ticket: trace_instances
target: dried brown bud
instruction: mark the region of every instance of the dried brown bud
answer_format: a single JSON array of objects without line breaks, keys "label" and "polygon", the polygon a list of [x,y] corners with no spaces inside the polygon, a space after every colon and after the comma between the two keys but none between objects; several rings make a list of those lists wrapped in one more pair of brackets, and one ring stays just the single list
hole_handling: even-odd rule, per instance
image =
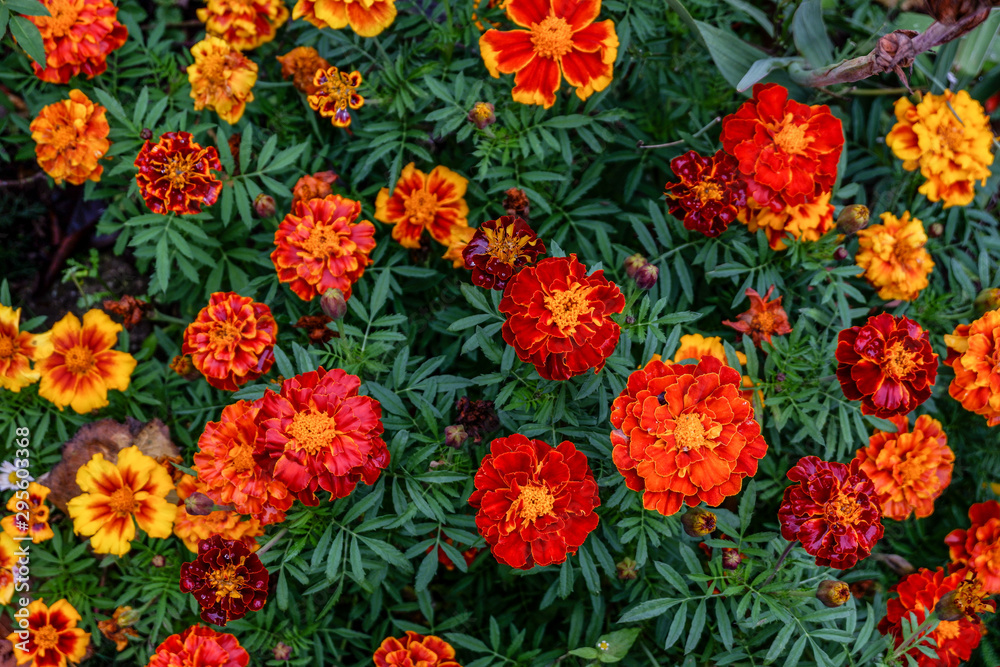
[{"label": "dried brown bud", "polygon": [[637,570],[638,566],[637,561],[626,556],[622,561],[616,564],[616,568],[618,571],[618,578],[621,580],[633,580],[637,578]]},{"label": "dried brown bud", "polygon": [[445,428],[445,444],[450,447],[457,449],[461,447],[469,437],[464,426],[460,425],[450,425]]},{"label": "dried brown bud", "polygon": [[480,130],[485,129],[488,125],[493,124],[496,120],[494,104],[486,102],[480,102],[475,104],[473,108],[468,115],[468,120],[474,123]]},{"label": "dried brown bud", "polygon": [[851,595],[850,586],[845,582],[834,580],[824,580],[818,586],[816,592],[816,597],[826,606],[832,608],[842,606],[850,599]]},{"label": "dried brown bud", "polygon": [[346,300],[342,291],[335,288],[330,288],[325,292],[320,301],[321,308],[327,317],[334,321],[340,320],[347,313],[347,305]]},{"label": "dried brown bud", "polygon": [[897,30],[880,38],[875,49],[875,55],[876,63],[886,69],[910,67],[913,63],[916,52],[911,39],[917,36],[918,32],[911,30]]},{"label": "dried brown bud", "polygon": [[165,567],[166,563],[164,556],[157,554],[152,557],[151,562],[151,566],[158,568]]},{"label": "dried brown bud", "polygon": [[640,289],[647,290],[651,289],[656,283],[658,279],[658,268],[651,263],[647,263],[638,269],[634,278],[637,285]]},{"label": "dried brown bud", "polygon": [[639,269],[648,264],[648,260],[642,255],[638,253],[628,257],[623,261],[627,276],[634,279]]},{"label": "dried brown bud", "polygon": [[147,302],[137,299],[130,295],[126,295],[117,301],[109,300],[104,300],[102,305],[104,310],[108,312],[123,317],[123,325],[126,329],[130,330],[142,320],[145,313],[151,310],[152,306]]},{"label": "dried brown bud", "polygon": [[505,197],[502,204],[508,215],[521,217],[527,221],[529,218],[530,203],[526,194],[522,190],[515,188],[511,188],[505,191]]},{"label": "dried brown bud", "polygon": [[[915,572],[916,568],[903,557],[895,554],[885,554],[879,553],[871,555],[873,558],[885,564],[897,574],[901,576],[905,576]],[[885,307],[890,307],[887,303]]]},{"label": "dried brown bud", "polygon": [[214,510],[215,504],[213,500],[205,494],[199,492],[195,492],[186,498],[184,502],[185,508],[188,514],[194,516],[204,516],[209,514]]},{"label": "dried brown bud", "polygon": [[928,229],[928,236],[934,238],[938,238],[942,236],[944,232],[944,225],[939,222],[935,222],[930,225]]},{"label": "dried brown bud", "polygon": [[331,318],[325,315],[309,315],[300,317],[293,327],[306,330],[311,343],[325,343],[333,338],[338,336],[339,334],[327,327],[327,323],[333,322]]},{"label": "dried brown bud", "polygon": [[[988,8],[990,4],[989,0],[926,0],[927,10],[929,14],[941,23],[949,25],[956,23],[968,16]],[[998,4],[994,1],[994,5]]]},{"label": "dried brown bud", "polygon": [[148,128],[143,128],[140,133],[140,138],[145,141],[151,140],[153,136],[152,130]]},{"label": "dried brown bud", "polygon": [[853,234],[863,229],[868,225],[870,217],[870,211],[866,206],[857,204],[844,207],[838,216],[836,223],[839,231],[844,234]]},{"label": "dried brown bud", "polygon": [[500,426],[493,402],[484,400],[471,400],[463,395],[456,402],[455,408],[458,413],[455,419],[455,424],[464,426],[467,433],[472,438],[474,443],[479,444],[482,440],[484,435],[497,430]]},{"label": "dried brown bud", "polygon": [[681,522],[684,530],[690,537],[701,537],[712,533],[716,528],[716,524],[717,518],[715,514],[703,508],[697,507],[687,510],[681,518]]},{"label": "dried brown bud", "polygon": [[985,288],[977,296],[974,303],[977,313],[981,315],[989,311],[1000,308],[1000,288]]}]

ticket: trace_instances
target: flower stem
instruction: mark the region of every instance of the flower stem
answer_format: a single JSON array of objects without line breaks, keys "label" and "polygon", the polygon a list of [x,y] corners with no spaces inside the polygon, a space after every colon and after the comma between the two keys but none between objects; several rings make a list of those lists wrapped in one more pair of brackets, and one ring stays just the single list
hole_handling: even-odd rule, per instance
[{"label": "flower stem", "polygon": [[794,540],[788,544],[776,563],[773,570],[766,580],[761,585],[762,588],[771,582],[776,575],[778,570],[783,563],[798,540]]},{"label": "flower stem", "polygon": [[[684,139],[674,141],[655,145],[645,145],[641,139],[637,144],[637,149],[650,149],[668,147],[679,145],[685,143]],[[713,126],[721,121],[721,116],[717,116],[706,125],[692,135],[693,138],[700,136]]]},{"label": "flower stem", "polygon": [[939,620],[936,612],[931,612],[919,625],[908,639],[900,644],[893,652],[891,659],[895,660],[900,658],[912,648],[918,645],[924,637],[921,633],[926,629],[928,625],[935,623]]},{"label": "flower stem", "polygon": [[281,539],[288,531],[287,527],[283,528],[277,533],[263,546],[257,550],[256,555],[260,556],[265,553]]}]

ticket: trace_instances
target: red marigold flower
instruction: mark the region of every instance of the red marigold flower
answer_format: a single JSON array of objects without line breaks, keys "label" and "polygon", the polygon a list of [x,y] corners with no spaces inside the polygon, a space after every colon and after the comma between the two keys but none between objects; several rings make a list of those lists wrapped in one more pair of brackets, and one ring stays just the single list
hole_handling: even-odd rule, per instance
[{"label": "red marigold flower", "polygon": [[208,303],[185,331],[182,353],[191,356],[193,364],[213,387],[234,392],[242,385],[257,379],[269,371],[274,362],[273,348],[277,333],[277,326],[268,306],[232,292],[214,292]]},{"label": "red marigold flower", "polygon": [[759,348],[763,340],[771,344],[771,335],[784,335],[792,332],[786,312],[781,305],[782,297],[778,297],[772,301],[770,298],[776,286],[772,285],[762,299],[757,291],[751,288],[747,288],[744,294],[750,298],[750,308],[746,311],[737,316],[737,322],[727,320],[722,323],[742,333],[749,334],[755,345]]},{"label": "red marigold flower", "polygon": [[276,31],[288,20],[289,12],[283,0],[207,0],[206,7],[198,9],[196,13],[199,20],[205,23],[206,33],[222,38],[233,47],[242,51],[250,50],[275,39]]},{"label": "red marigold flower", "polygon": [[913,431],[909,433],[909,423],[905,417],[899,416],[891,418],[898,430],[894,433],[876,431],[870,438],[868,446],[859,450],[856,457],[860,464],[860,468],[873,482],[885,517],[899,521],[905,520],[914,512],[919,519],[930,516],[934,509],[934,502],[950,483],[955,456],[947,444],[947,439],[940,422],[927,415],[921,415],[916,421]]},{"label": "red marigold flower", "polygon": [[885,312],[868,319],[864,326],[856,326],[840,331],[835,355],[838,362],[837,375],[845,395],[850,400],[862,400],[862,413],[886,419],[909,413],[928,398],[937,375],[937,356],[931,348],[928,334],[915,322],[905,317],[895,317]]},{"label": "red marigold flower", "polygon": [[479,44],[484,62],[492,77],[499,78],[500,73],[516,73],[512,94],[514,102],[542,105],[547,109],[554,105],[562,78],[575,89],[580,100],[587,100],[593,93],[603,91],[611,82],[619,43],[612,19],[595,23],[601,8],[601,0],[577,0],[568,4],[550,0],[509,0],[506,5],[507,18],[526,30],[501,31],[490,29],[480,37]]},{"label": "red marigold flower", "polygon": [[1000,503],[994,500],[973,504],[968,513],[971,523],[969,529],[955,529],[946,536],[945,541],[949,548],[950,557],[953,563],[965,566],[975,571],[984,589],[990,594],[1000,593]]},{"label": "red marigold flower", "polygon": [[330,289],[341,289],[346,299],[350,298],[353,284],[363,275],[366,267],[372,263],[369,255],[376,245],[374,238],[375,226],[367,220],[358,221],[361,211],[361,203],[336,195],[331,195],[321,199],[295,202],[291,213],[286,216],[275,233],[275,250],[270,254],[281,283],[290,283],[291,290],[300,298],[308,302]]},{"label": "red marigold flower", "polygon": [[469,504],[477,510],[476,525],[498,562],[523,570],[565,562],[568,555],[574,554],[598,524],[599,518],[594,511],[600,504],[597,486],[584,454],[578,451],[573,443],[565,441],[555,448],[542,441],[515,434],[492,441],[489,454],[483,458],[474,480],[476,489],[469,498]]},{"label": "red marigold flower", "polygon": [[587,268],[572,254],[568,257],[548,258],[533,266],[527,266],[517,273],[507,286],[499,306],[500,312],[508,315],[502,329],[503,339],[514,348],[520,360],[532,363],[541,377],[551,380],[566,380],[594,368],[595,373],[599,372],[617,345],[621,327],[610,318],[624,309],[625,300],[617,286],[606,279],[601,269],[587,276]]},{"label": "red marigold flower", "polygon": [[84,659],[90,644],[91,634],[76,626],[81,620],[80,614],[66,599],[60,599],[49,607],[40,599],[32,602],[26,607],[27,615],[23,620],[26,624],[21,626],[21,632],[27,632],[27,640],[20,636],[20,632],[15,631],[7,636],[7,640],[13,644],[13,657],[18,665],[25,664],[34,667],[64,667],[68,662],[77,663]]},{"label": "red marigold flower", "polygon": [[300,46],[294,48],[288,53],[283,56],[276,56],[277,60],[281,63],[283,80],[292,78],[294,87],[301,92],[307,95],[315,94],[317,87],[313,82],[318,70],[327,70],[330,66],[329,62],[322,58],[314,47]]},{"label": "red marigold flower", "polygon": [[450,245],[456,227],[467,227],[468,206],[464,198],[468,183],[467,179],[443,166],[437,166],[428,174],[416,169],[411,161],[403,170],[392,193],[386,188],[382,188],[377,197],[375,219],[393,226],[392,237],[404,247],[414,249],[419,248],[422,232],[427,229],[436,242]]},{"label": "red marigold flower", "polygon": [[955,590],[945,595],[934,608],[940,619],[946,621],[954,621],[966,618],[976,623],[980,620],[979,613],[996,613],[996,601],[988,599],[988,595],[982,586],[978,576],[974,570],[963,569],[964,577]]},{"label": "red marigold flower", "polygon": [[258,611],[266,604],[269,573],[256,554],[252,553],[242,540],[228,540],[216,535],[199,542],[198,555],[195,561],[180,565],[180,591],[186,593],[192,593],[202,608],[200,616],[204,621],[225,627],[229,621],[243,618],[248,611]]},{"label": "red marigold flower", "polygon": [[46,55],[44,68],[35,62],[31,63],[36,76],[41,80],[52,83],[67,84],[73,76],[84,74],[89,79],[104,72],[107,68],[106,57],[125,43],[128,33],[127,28],[116,20],[118,8],[109,0],[40,0],[49,12],[49,16],[26,16],[38,29],[41,35]]},{"label": "red marigold flower", "polygon": [[373,660],[376,667],[461,667],[455,660],[455,652],[452,646],[437,636],[431,635],[424,636],[412,631],[406,631],[406,637],[399,639],[387,637],[373,655]]},{"label": "red marigold flower", "polygon": [[759,460],[765,456],[767,448],[751,403],[740,395],[742,379],[738,372],[712,356],[703,356],[697,365],[665,363],[655,358],[629,376],[626,387],[614,401],[611,412],[613,461],[630,489],[643,492],[643,506],[667,516],[675,514],[686,504],[693,507],[702,502],[714,507],[740,491],[743,479],[756,475]]},{"label": "red marigold flower", "polygon": [[536,262],[538,255],[545,252],[544,244],[539,240],[536,234],[522,218],[510,216],[503,216],[495,220],[486,221],[479,226],[463,252],[463,256],[466,266],[472,270],[472,284],[488,289],[503,290],[510,278],[522,267]]},{"label": "red marigold flower", "polygon": [[749,194],[760,204],[780,213],[786,206],[800,205],[815,199],[832,188],[836,179],[838,163],[845,142],[840,120],[833,116],[826,105],[810,106],[788,99],[788,90],[778,84],[756,84],[753,88],[753,98],[747,101],[733,114],[723,119],[721,138],[723,149],[739,161],[738,169],[746,180]]},{"label": "red marigold flower", "polygon": [[332,171],[329,170],[300,177],[296,182],[293,188],[293,204],[298,201],[306,201],[316,198],[322,199],[329,195],[333,194],[332,186],[338,179],[338,175]]},{"label": "red marigold flower", "polygon": [[193,136],[186,132],[167,132],[154,144],[146,141],[134,163],[138,170],[136,180],[141,194],[148,207],[155,213],[164,214],[170,211],[182,214],[200,213],[202,204],[209,206],[215,203],[222,189],[222,182],[214,177],[210,170],[220,171],[222,167],[215,146],[203,147],[193,141]]},{"label": "red marigold flower", "polygon": [[360,72],[356,71],[349,72],[339,71],[337,67],[331,66],[324,70],[319,70],[315,73],[313,81],[315,91],[308,96],[308,101],[311,108],[317,111],[324,117],[330,117],[333,125],[337,127],[345,128],[350,126],[352,121],[348,108],[356,110],[364,106],[364,98],[356,91],[363,81]]},{"label": "red marigold flower", "polygon": [[944,363],[952,367],[956,375],[949,387],[950,396],[961,403],[964,408],[986,418],[988,426],[1000,426],[1000,369],[995,360],[1000,358],[1000,310],[991,310],[970,325],[959,325],[952,334],[944,337],[950,352]]},{"label": "red marigold flower", "polygon": [[273,477],[286,485],[304,504],[318,505],[317,490],[322,489],[330,493],[331,499],[345,497],[351,493],[360,479],[369,485],[373,485],[389,462],[389,452],[381,436],[383,428],[380,403],[371,397],[358,395],[361,379],[340,369],[334,369],[328,372],[322,368],[284,380],[280,394],[268,390],[263,399],[258,419],[265,444],[265,454],[273,464]]},{"label": "red marigold flower", "polygon": [[871,550],[885,532],[881,522],[882,513],[872,481],[862,472],[858,461],[853,461],[850,466],[835,462],[824,461],[814,456],[802,457],[787,474],[788,479],[798,483],[785,489],[783,500],[778,513],[782,536],[789,541],[799,540],[809,555],[816,556],[816,565],[848,569],[871,554]]},{"label": "red marigold flower", "polygon": [[109,151],[110,143],[107,138],[110,131],[105,108],[92,102],[81,90],[72,89],[68,98],[43,107],[30,126],[32,138],[36,143],[35,153],[38,164],[58,185],[65,181],[78,186],[88,180],[99,181],[104,169],[99,160]]},{"label": "red marigold flower", "polygon": [[180,634],[171,635],[158,646],[147,667],[246,667],[250,660],[249,654],[241,647],[237,639],[231,635],[220,633],[203,625],[193,625]]},{"label": "red marigold flower", "polygon": [[364,37],[372,37],[379,34],[392,23],[397,13],[394,0],[298,0],[293,9],[293,19],[302,18],[319,28],[341,29],[349,26],[358,35]]},{"label": "red marigold flower", "polygon": [[737,220],[739,211],[746,206],[747,198],[746,183],[738,176],[736,159],[720,150],[714,156],[705,157],[692,150],[673,159],[669,165],[681,182],[665,184],[665,192],[670,213],[683,222],[685,229],[699,232],[709,237],[716,237],[726,230],[731,223]]}]

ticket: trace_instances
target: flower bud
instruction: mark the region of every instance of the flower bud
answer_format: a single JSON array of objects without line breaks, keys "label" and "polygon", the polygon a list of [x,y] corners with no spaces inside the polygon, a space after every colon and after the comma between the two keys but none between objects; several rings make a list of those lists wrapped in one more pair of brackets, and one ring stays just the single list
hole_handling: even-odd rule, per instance
[{"label": "flower bud", "polygon": [[292,653],[292,648],[282,642],[280,642],[272,648],[273,658],[278,661],[286,661],[290,660]]},{"label": "flower bud", "polygon": [[1000,288],[985,288],[977,296],[974,302],[977,313],[981,315],[989,311],[1000,308]]},{"label": "flower bud", "polygon": [[152,130],[148,128],[143,128],[140,133],[140,138],[145,141],[151,140],[153,136]]},{"label": "flower bud", "polygon": [[697,507],[687,510],[681,518],[681,522],[684,530],[690,537],[701,537],[712,533],[716,528],[716,521],[717,519],[715,514],[703,508]]},{"label": "flower bud", "polygon": [[129,606],[125,606],[121,608],[121,612],[116,621],[119,627],[123,628],[132,626],[141,619],[141,613]]},{"label": "flower bud", "polygon": [[944,225],[939,222],[935,222],[930,225],[928,229],[928,236],[933,238],[937,238],[942,236],[944,232]]},{"label": "flower bud", "polygon": [[321,308],[326,315],[334,321],[340,320],[346,314],[347,308],[346,300],[342,291],[335,288],[331,288],[326,290],[320,301]]},{"label": "flower bud", "polygon": [[273,216],[276,211],[276,204],[275,200],[272,196],[262,193],[254,199],[254,213],[260,218],[267,218]]},{"label": "flower bud", "polygon": [[634,316],[628,314],[625,318],[625,322],[630,325],[635,324],[636,320]]},{"label": "flower bud", "polygon": [[151,558],[151,564],[153,567],[160,568],[164,567],[166,565],[166,561],[163,555],[157,554]]},{"label": "flower bud", "polygon": [[198,492],[194,492],[184,501],[186,510],[189,515],[196,516],[204,516],[210,514],[214,509],[215,504],[213,500],[203,493]]},{"label": "flower bud", "polygon": [[816,592],[816,596],[825,606],[833,608],[841,606],[847,603],[851,595],[850,587],[847,583],[835,580],[824,580],[818,586]]},{"label": "flower bud", "polygon": [[469,436],[464,426],[460,425],[450,425],[445,428],[445,444],[450,447],[458,449],[465,443]]},{"label": "flower bud", "polygon": [[839,247],[834,251],[833,256],[834,260],[839,261],[846,259],[848,255],[848,251],[843,247]]},{"label": "flower bud", "polygon": [[739,550],[734,548],[722,548],[722,564],[725,570],[736,570],[739,566],[743,557]]},{"label": "flower bud", "polygon": [[634,278],[637,285],[640,289],[648,290],[655,286],[658,279],[658,268],[651,263],[647,263],[638,269]]},{"label": "flower bud", "polygon": [[870,211],[865,205],[850,205],[843,208],[838,217],[836,222],[839,232],[846,234],[853,234],[865,228],[868,224],[870,217]]},{"label": "flower bud", "polygon": [[494,105],[487,102],[480,102],[475,104],[473,108],[468,115],[468,119],[476,125],[479,130],[485,129],[488,125],[492,124],[497,120],[494,111]]},{"label": "flower bud", "polygon": [[639,269],[649,263],[644,256],[638,253],[633,255],[626,258],[624,262],[624,266],[628,277],[634,279]]},{"label": "flower bud", "polygon": [[965,617],[965,612],[958,603],[957,596],[957,590],[952,590],[947,593],[939,600],[934,609],[934,611],[941,621],[956,621]]},{"label": "flower bud", "polygon": [[621,580],[633,580],[637,578],[637,561],[626,556],[622,561],[616,564],[616,567],[618,571],[618,578]]}]

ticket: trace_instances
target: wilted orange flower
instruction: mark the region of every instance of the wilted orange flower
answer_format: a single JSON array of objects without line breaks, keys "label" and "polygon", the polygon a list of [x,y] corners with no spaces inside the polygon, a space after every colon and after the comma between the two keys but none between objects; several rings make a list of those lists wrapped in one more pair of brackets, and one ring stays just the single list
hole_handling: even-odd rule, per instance
[{"label": "wilted orange flower", "polygon": [[335,195],[331,195],[324,198],[294,202],[293,211],[284,218],[275,234],[276,249],[270,254],[281,283],[289,283],[292,290],[299,298],[309,301],[331,289],[341,289],[346,300],[350,298],[353,284],[358,281],[372,262],[369,255],[376,245],[374,238],[375,229],[373,224],[366,220],[357,221],[361,211],[361,203]]},{"label": "wilted orange flower", "polygon": [[307,201],[311,199],[322,199],[332,194],[332,186],[338,180],[338,176],[332,171],[324,171],[300,177],[293,187],[293,208],[296,201]]},{"label": "wilted orange flower", "polygon": [[524,220],[515,216],[503,216],[495,220],[486,221],[479,226],[463,251],[463,256],[466,267],[472,269],[472,284],[488,289],[503,290],[512,276],[524,266],[534,264],[537,260],[538,255],[545,252],[545,246]]},{"label": "wilted orange flower", "polygon": [[232,292],[215,292],[211,296],[208,304],[185,330],[182,354],[191,355],[193,364],[213,387],[234,392],[242,385],[257,379],[269,371],[274,362],[273,348],[276,340],[277,326],[268,306]]},{"label": "wilted orange flower", "polygon": [[256,549],[256,542],[252,539],[264,532],[257,520],[251,516],[246,522],[238,512],[225,510],[216,510],[204,515],[193,515],[188,513],[184,502],[192,493],[199,492],[209,496],[205,482],[185,473],[177,483],[178,509],[173,529],[175,535],[179,537],[191,552],[197,553],[199,542],[213,536],[220,536],[228,540],[243,540],[249,548]]},{"label": "wilted orange flower", "polygon": [[887,211],[881,215],[882,224],[870,226],[857,232],[859,243],[855,263],[865,271],[861,274],[878,292],[879,297],[885,300],[898,299],[908,301],[915,299],[922,290],[928,286],[928,276],[935,265],[924,246],[928,239],[921,221],[916,218],[911,219],[908,210],[899,219]]},{"label": "wilted orange flower", "polygon": [[224,39],[210,35],[190,48],[195,62],[186,69],[192,89],[190,95],[195,101],[194,107],[195,111],[207,108],[216,111],[220,118],[231,125],[237,123],[243,114],[247,103],[254,99],[252,91],[257,78],[258,66]]},{"label": "wilted orange flower", "polygon": [[378,35],[393,22],[397,12],[394,0],[298,0],[293,10],[293,19],[302,18],[319,28],[341,29],[349,26],[358,36],[371,37]]},{"label": "wilted orange flower", "polygon": [[234,636],[218,632],[206,626],[194,624],[179,634],[171,635],[158,646],[147,667],[247,667],[250,661],[250,656]]},{"label": "wilted orange flower", "polygon": [[868,446],[858,450],[856,458],[860,464],[860,469],[872,480],[885,517],[899,521],[905,520],[914,512],[919,519],[930,516],[934,509],[934,502],[950,483],[955,456],[947,444],[947,439],[940,422],[926,415],[917,418],[912,432],[909,432],[909,423],[906,417],[896,416],[891,419],[898,429],[893,433],[877,431],[870,437]]},{"label": "wilted orange flower", "polygon": [[110,144],[107,138],[110,131],[105,108],[95,104],[80,90],[74,89],[69,92],[69,98],[43,107],[30,126],[32,138],[36,143],[36,158],[40,167],[59,184],[65,181],[78,186],[88,180],[99,181],[103,170],[99,161],[108,151]]},{"label": "wilted orange flower", "polygon": [[360,109],[364,104],[364,99],[356,90],[363,83],[361,73],[357,71],[347,72],[338,70],[334,65],[326,69],[317,71],[314,76],[313,83],[316,91],[308,96],[308,101],[311,108],[319,112],[321,116],[330,118],[333,126],[344,128],[351,126],[352,119],[348,109]]},{"label": "wilted orange flower", "polygon": [[404,638],[398,639],[391,637],[386,638],[375,652],[373,656],[373,661],[376,667],[460,667],[459,663],[454,660],[455,652],[452,646],[437,636],[431,635],[424,636],[412,631],[406,631]]},{"label": "wilted orange flower", "polygon": [[762,340],[771,343],[771,335],[784,335],[792,332],[788,319],[787,314],[781,304],[782,296],[771,301],[770,297],[776,286],[772,285],[762,299],[757,291],[749,287],[745,290],[745,294],[750,300],[750,308],[746,311],[737,316],[737,322],[726,320],[721,323],[742,333],[749,334],[755,345],[760,348]]},{"label": "wilted orange flower", "polygon": [[77,413],[84,414],[108,405],[107,393],[109,389],[124,391],[128,388],[131,375],[138,362],[129,354],[112,349],[118,344],[118,335],[123,326],[113,322],[107,314],[100,310],[93,309],[84,314],[83,323],[72,313],[67,313],[47,334],[53,350],[51,354],[37,362],[35,368],[41,375],[39,395],[53,403],[61,410],[68,405]]},{"label": "wilted orange flower", "polygon": [[21,308],[16,309],[0,304],[0,387],[18,393],[23,388],[36,382],[40,376],[38,370],[31,370],[31,361],[37,361],[51,354],[52,349],[48,334],[38,335],[20,331],[19,326],[20,322]]},{"label": "wilted orange flower", "polygon": [[520,103],[541,105],[547,108],[554,106],[562,78],[575,89],[579,99],[586,100],[594,93],[604,90],[611,82],[619,44],[613,20],[595,22],[601,10],[601,0],[577,0],[567,3],[550,0],[509,0],[506,5],[507,18],[526,30],[499,31],[490,29],[480,37],[479,44],[484,62],[492,77],[499,78],[500,73],[516,73],[513,100]]},{"label": "wilted orange flower", "polygon": [[329,69],[330,63],[321,57],[315,48],[307,46],[299,46],[282,56],[275,57],[281,63],[283,80],[292,78],[294,88],[307,95],[313,95],[317,89],[314,80],[317,71]]},{"label": "wilted orange flower", "polygon": [[212,175],[211,170],[221,171],[222,167],[216,148],[212,146],[204,148],[194,141],[192,134],[185,132],[167,132],[154,144],[146,141],[134,163],[138,170],[136,178],[140,193],[148,207],[155,213],[164,214],[171,212],[182,214],[200,213],[202,204],[209,206],[215,203],[222,189],[222,183]]},{"label": "wilted orange flower", "polygon": [[84,74],[89,79],[104,72],[107,68],[106,57],[124,44],[128,34],[127,28],[116,20],[118,8],[109,0],[40,0],[49,11],[50,16],[24,16],[36,25],[41,35],[47,59],[44,68],[35,62],[31,63],[36,76],[41,80],[53,83],[66,84],[73,76]]},{"label": "wilted orange flower", "polygon": [[981,105],[964,90],[955,93],[946,89],[942,95],[925,93],[918,104],[914,105],[904,96],[895,103],[896,123],[886,138],[886,143],[903,162],[904,170],[913,171],[919,168],[926,181],[919,189],[931,202],[943,201],[945,208],[968,205],[974,198],[976,181],[986,184],[994,158],[990,148],[994,138],[989,121]]},{"label": "wilted orange flower", "polygon": [[117,652],[123,652],[128,646],[128,637],[139,638],[139,633],[130,625],[138,619],[138,614],[133,611],[132,607],[126,606],[118,606],[113,613],[112,618],[98,621],[98,628],[104,637],[115,643]]},{"label": "wilted orange flower", "polygon": [[[14,538],[30,536],[33,543],[37,544],[53,538],[54,534],[49,524],[49,507],[44,503],[50,492],[49,488],[32,481],[25,490],[15,492],[6,505],[7,510],[13,513],[0,521],[4,532]],[[26,516],[27,522],[22,521]]]},{"label": "wilted orange flower", "polygon": [[68,501],[67,510],[74,523],[74,533],[90,537],[91,546],[96,553],[123,555],[129,552],[136,533],[135,522],[151,537],[164,539],[170,536],[178,508],[164,498],[174,487],[168,473],[156,460],[142,453],[136,445],[120,450],[116,464],[106,461],[102,453],[95,454],[87,464],[77,471],[76,481],[83,494]]},{"label": "wilted orange flower", "polygon": [[469,209],[464,198],[468,182],[465,178],[443,166],[437,166],[428,175],[417,169],[412,162],[404,168],[392,193],[386,188],[382,188],[377,197],[374,217],[377,221],[394,225],[391,236],[406,248],[419,248],[421,235],[424,229],[428,230],[436,242],[447,245],[450,241],[455,227],[468,227],[467,216]]},{"label": "wilted orange flower", "polygon": [[283,0],[207,0],[207,7],[196,10],[198,19],[206,24],[206,33],[223,39],[234,48],[244,51],[253,49],[274,39],[276,32],[288,19],[289,13]]},{"label": "wilted orange flower", "polygon": [[827,191],[821,194],[815,199],[799,205],[787,206],[782,212],[776,212],[766,206],[762,206],[751,198],[747,198],[747,207],[740,211],[739,220],[745,224],[750,232],[755,232],[759,229],[764,229],[770,246],[774,250],[783,250],[788,248],[786,241],[791,238],[800,241],[817,241],[834,227],[833,213],[835,208],[830,202],[831,192]]},{"label": "wilted orange flower", "polygon": [[986,418],[988,426],[1000,426],[1000,366],[995,362],[1000,356],[1000,310],[991,310],[970,325],[958,325],[952,335],[945,335],[945,341],[950,351],[944,363],[954,368],[955,376],[949,387],[949,394],[966,409]]},{"label": "wilted orange flower", "polygon": [[955,529],[945,537],[952,563],[968,567],[975,572],[984,590],[990,594],[1000,593],[1000,503],[994,500],[973,504],[970,508],[968,514],[971,524],[968,529]]},{"label": "wilted orange flower", "polygon": [[716,507],[727,497],[739,493],[744,477],[756,475],[759,460],[768,451],[751,403],[741,396],[739,373],[712,356],[705,356],[694,366],[652,360],[629,376],[626,387],[614,401],[611,412],[613,461],[630,489],[643,492],[643,506],[667,516],[675,514],[686,504],[693,507],[702,502]]},{"label": "wilted orange flower", "polygon": [[130,330],[140,322],[141,322],[146,313],[152,309],[152,304],[142,300],[126,294],[117,301],[109,299],[103,300],[102,307],[106,312],[122,317],[125,329]]},{"label": "wilted orange flower", "polygon": [[68,662],[77,663],[84,659],[90,642],[90,634],[77,627],[82,618],[72,605],[66,599],[61,599],[49,606],[40,599],[32,601],[27,608],[28,615],[26,620],[28,636],[28,640],[22,640],[16,630],[6,637],[14,646],[13,656],[18,665],[25,664],[35,667],[65,667]]},{"label": "wilted orange flower", "polygon": [[701,156],[693,150],[671,160],[671,168],[681,182],[665,184],[665,192],[670,213],[682,221],[686,229],[697,231],[709,237],[715,237],[724,232],[733,221],[737,220],[739,212],[747,205],[746,183],[738,176],[736,159],[720,150],[712,157]]}]

